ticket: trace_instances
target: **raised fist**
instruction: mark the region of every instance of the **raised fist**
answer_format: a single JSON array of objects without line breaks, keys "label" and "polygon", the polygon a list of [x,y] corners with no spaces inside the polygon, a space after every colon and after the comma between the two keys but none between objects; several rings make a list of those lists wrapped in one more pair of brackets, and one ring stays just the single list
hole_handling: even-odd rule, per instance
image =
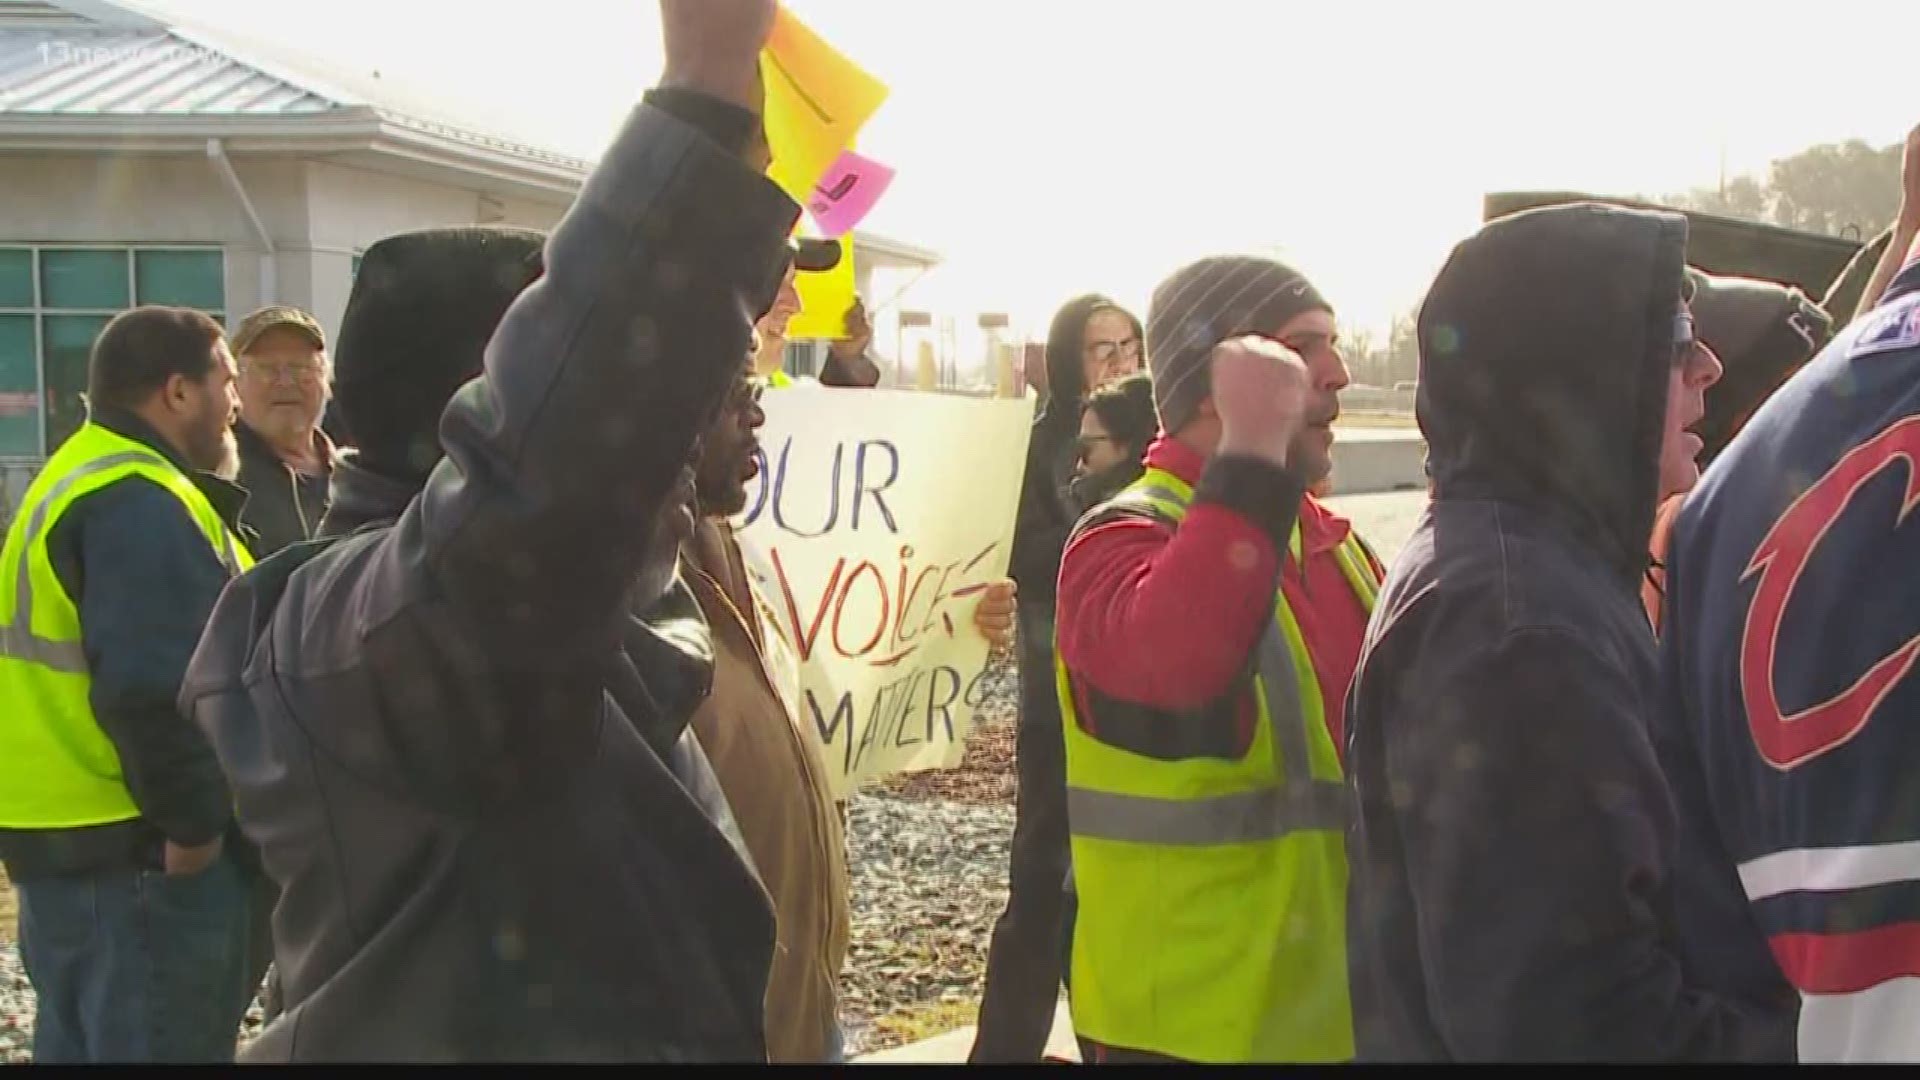
[{"label": "raised fist", "polygon": [[770,34],[777,6],[774,0],[659,0],[665,60],[661,86],[700,91],[760,113],[763,107],[758,57]]},{"label": "raised fist", "polygon": [[1210,358],[1213,402],[1223,428],[1219,452],[1256,455],[1284,467],[1288,463],[1288,448],[1302,425],[1312,385],[1308,369],[1299,355],[1271,339],[1250,335],[1225,341],[1214,348]]}]

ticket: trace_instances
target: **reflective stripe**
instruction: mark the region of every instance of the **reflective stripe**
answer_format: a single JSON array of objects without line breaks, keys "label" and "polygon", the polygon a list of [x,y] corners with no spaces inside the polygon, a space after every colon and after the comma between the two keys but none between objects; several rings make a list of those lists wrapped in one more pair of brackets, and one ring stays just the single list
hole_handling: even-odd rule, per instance
[{"label": "reflective stripe", "polygon": [[1260,683],[1267,697],[1267,707],[1272,729],[1279,745],[1282,773],[1288,787],[1311,783],[1311,769],[1306,710],[1302,701],[1295,664],[1278,614],[1271,618],[1257,648],[1257,666]]},{"label": "reflective stripe", "polygon": [[131,464],[155,464],[170,467],[160,455],[135,452],[121,452],[93,460],[63,476],[40,499],[27,523],[23,534],[16,577],[16,600],[12,623],[0,629],[0,654],[68,673],[83,673],[87,670],[82,644],[78,641],[57,641],[38,637],[32,630],[32,602],[31,559],[51,508],[77,483],[101,472]]},{"label": "reflective stripe", "polygon": [[1164,799],[1069,787],[1068,810],[1074,837],[1173,846],[1201,846],[1274,840],[1296,832],[1312,830],[1344,830],[1348,820],[1348,797],[1344,784],[1319,781],[1206,798]]},{"label": "reflective stripe", "polygon": [[1353,588],[1365,611],[1370,615],[1377,603],[1379,584],[1372,571],[1372,564],[1367,557],[1364,545],[1355,534],[1350,534],[1347,541],[1335,549],[1336,557],[1349,583]]},{"label": "reflective stripe", "polygon": [[60,642],[34,636],[30,633],[18,630],[13,626],[0,627],[0,656],[30,662],[61,673],[83,674],[88,671],[82,642]]},{"label": "reflective stripe", "polygon": [[1188,498],[1166,488],[1148,486],[1135,489],[1136,494],[1153,501],[1178,505],[1183,509]]},{"label": "reflective stripe", "polygon": [[223,525],[221,530],[222,540],[222,561],[228,572],[230,577],[239,575],[246,569],[242,564],[241,558],[236,547],[233,531]]}]

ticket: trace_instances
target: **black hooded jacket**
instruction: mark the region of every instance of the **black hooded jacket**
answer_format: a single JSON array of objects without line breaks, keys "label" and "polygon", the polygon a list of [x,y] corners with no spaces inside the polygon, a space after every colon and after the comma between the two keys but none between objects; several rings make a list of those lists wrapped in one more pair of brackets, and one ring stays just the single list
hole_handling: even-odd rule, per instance
[{"label": "black hooded jacket", "polygon": [[[680,733],[711,672],[696,602],[671,576],[678,544],[663,543],[657,525],[675,509],[695,442],[733,383],[755,313],[770,302],[797,206],[702,127],[652,103],[637,109],[546,244],[543,277],[517,294],[485,348],[485,372],[445,403],[437,438],[446,453],[421,484],[346,462],[336,472],[326,540],[292,545],[228,587],[207,626],[182,691],[182,705],[212,741],[232,784],[242,825],[280,891],[272,928],[288,1008],[245,1053],[251,1061],[765,1061],[764,996],[774,928],[766,894],[716,804],[694,741]],[[411,424],[385,424],[401,438],[371,440],[350,412],[363,451],[407,444]]]},{"label": "black hooded jacket", "polygon": [[[1083,359],[1086,321],[1100,309],[1123,310],[1113,300],[1092,293],[1067,302],[1052,320],[1045,352],[1049,398],[1031,430],[1009,575],[1017,582],[1023,612],[1045,613],[1050,623],[1057,579],[1066,539],[1078,515],[1070,489],[1077,460],[1079,430],[1087,392]],[[1144,338],[1139,322],[1129,314],[1136,338]],[[1051,632],[1043,640],[1051,668]]]},{"label": "black hooded jacket", "polygon": [[1652,637],[1637,595],[1655,508],[1658,462],[1686,240],[1684,218],[1584,204],[1496,220],[1456,249],[1421,309],[1419,419],[1429,442],[1435,500],[1390,573],[1371,624],[1348,705],[1348,764],[1358,815],[1350,834],[1350,952],[1359,1056],[1367,1060],[1792,1060],[1794,1016],[1753,1011],[1689,986],[1677,957],[1672,885],[1676,814],[1647,735],[1656,673]]},{"label": "black hooded jacket", "polygon": [[[1087,394],[1083,357],[1087,319],[1102,309],[1125,311],[1105,296],[1090,294],[1073,299],[1059,309],[1051,324],[1045,353],[1049,392],[1045,409],[1032,425],[1009,571],[1020,594],[1019,639],[1022,692],[1020,723],[1059,727],[1061,722],[1053,675],[1055,592],[1066,540],[1082,509],[1072,489],[1078,456],[1078,437]],[[1135,337],[1144,340],[1144,330],[1129,312]]]}]

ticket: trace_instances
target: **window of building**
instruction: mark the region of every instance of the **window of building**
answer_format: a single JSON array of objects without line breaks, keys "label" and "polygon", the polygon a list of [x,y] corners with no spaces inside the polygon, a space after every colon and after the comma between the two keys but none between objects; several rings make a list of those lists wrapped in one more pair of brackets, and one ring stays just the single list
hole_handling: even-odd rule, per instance
[{"label": "window of building", "polygon": [[35,245],[0,245],[0,459],[39,459],[49,454],[84,420],[83,394],[93,340],[114,314],[141,303],[195,307],[225,322],[224,255],[218,247]]}]

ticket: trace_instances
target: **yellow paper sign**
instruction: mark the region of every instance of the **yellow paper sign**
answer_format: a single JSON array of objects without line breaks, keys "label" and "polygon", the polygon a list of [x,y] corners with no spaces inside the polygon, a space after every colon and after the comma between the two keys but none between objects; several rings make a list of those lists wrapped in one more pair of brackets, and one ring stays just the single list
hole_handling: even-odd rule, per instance
[{"label": "yellow paper sign", "polygon": [[886,98],[887,88],[800,22],[784,7],[779,8],[760,63],[765,93],[765,126],[772,162],[767,175],[796,201],[806,206],[816,184]]},{"label": "yellow paper sign", "polygon": [[852,233],[838,238],[842,256],[833,270],[818,272],[801,272],[795,275],[796,287],[803,309],[789,323],[787,333],[789,340],[820,339],[838,340],[846,338],[845,315],[856,295]]}]

